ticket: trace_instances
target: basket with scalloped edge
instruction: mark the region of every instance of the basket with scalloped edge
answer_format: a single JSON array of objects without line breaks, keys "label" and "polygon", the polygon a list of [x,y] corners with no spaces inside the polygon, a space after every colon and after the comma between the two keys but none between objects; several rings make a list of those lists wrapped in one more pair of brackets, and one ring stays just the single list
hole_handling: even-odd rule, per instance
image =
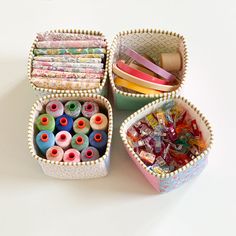
[{"label": "basket with scalloped edge", "polygon": [[[108,172],[110,161],[111,144],[113,127],[113,123],[112,108],[108,100],[100,95],[84,93],[78,94],[55,94],[47,95],[37,100],[33,106],[30,115],[28,130],[28,144],[30,152],[35,159],[36,159],[46,175],[58,178],[67,179],[80,179],[93,178],[105,176],[109,173]],[[44,108],[47,103],[53,100],[59,100],[65,102],[70,100],[89,101],[93,101],[98,103],[100,107],[106,110],[108,115],[108,140],[106,150],[104,155],[98,159],[94,161],[82,162],[74,163],[76,162],[61,162],[48,160],[40,156],[39,151],[36,145],[35,141],[36,129],[35,124],[35,120],[38,116],[45,108]]]},{"label": "basket with scalloped edge", "polygon": [[[125,120],[122,124],[120,130],[120,134],[125,147],[130,157],[150,183],[159,193],[166,192],[178,187],[200,173],[203,170],[207,163],[208,158],[208,154],[212,145],[213,140],[213,136],[211,127],[209,123],[206,119],[200,112],[197,108],[184,98],[176,95],[165,98],[161,98],[148,104],[134,113]],[[200,130],[207,145],[207,149],[188,163],[182,167],[172,172],[159,174],[149,169],[141,160],[130,145],[127,140],[127,129],[140,119],[153,112],[159,108],[165,102],[171,100],[169,99],[174,99],[174,101],[184,107],[191,115],[196,120]]]},{"label": "basket with scalloped edge", "polygon": [[106,43],[106,59],[104,71],[104,75],[98,88],[90,89],[77,90],[69,89],[70,90],[59,89],[55,88],[55,89],[48,88],[38,87],[33,83],[31,78],[32,68],[32,64],[34,56],[33,52],[36,47],[36,42],[38,41],[37,36],[33,43],[31,47],[28,59],[27,74],[28,79],[32,87],[37,93],[39,96],[48,95],[46,94],[56,93],[61,94],[68,93],[72,94],[81,92],[84,93],[101,94],[99,95],[107,96],[107,77],[108,73],[107,69],[108,67],[108,63],[109,55],[108,57],[109,52],[107,40],[104,36],[100,31],[84,30],[79,30],[73,29],[75,30],[69,29],[64,29],[60,30],[52,30],[49,32],[68,33],[81,34],[99,36],[103,36]]},{"label": "basket with scalloped edge", "polygon": [[[180,91],[183,85],[186,72],[187,64],[187,50],[185,42],[184,37],[176,33],[166,31],[147,29],[141,29],[137,30],[133,30],[121,32],[115,36],[110,49],[108,72],[113,94],[114,100],[117,108],[123,110],[136,110],[140,108],[150,102],[158,98],[167,96],[172,95],[172,96],[177,95]],[[166,92],[159,94],[144,94],[133,92],[131,92],[116,86],[114,82],[115,75],[112,71],[112,65],[118,61],[116,60],[125,60],[129,58],[124,54],[124,47],[128,47],[140,53],[151,57],[157,64],[160,60],[159,54],[162,53],[179,52],[182,57],[182,68],[179,72],[175,73],[176,77],[180,80],[178,87],[174,90],[170,92]]]}]

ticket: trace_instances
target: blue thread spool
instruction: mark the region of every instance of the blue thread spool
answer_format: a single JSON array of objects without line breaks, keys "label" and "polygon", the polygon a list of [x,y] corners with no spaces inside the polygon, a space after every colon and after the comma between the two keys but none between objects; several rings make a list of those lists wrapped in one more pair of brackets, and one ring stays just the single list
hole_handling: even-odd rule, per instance
[{"label": "blue thread spool", "polygon": [[38,147],[42,153],[44,155],[45,155],[47,150],[51,147],[54,146],[55,142],[55,138],[53,133],[51,131],[45,130],[43,131],[41,131],[37,134],[36,139],[36,143]]},{"label": "blue thread spool", "polygon": [[90,134],[89,138],[89,142],[92,147],[94,147],[99,150],[100,155],[103,155],[106,149],[108,137],[105,131],[94,131]]},{"label": "blue thread spool", "polygon": [[73,118],[65,114],[56,118],[56,127],[57,131],[64,131],[62,130],[69,132],[72,130],[73,126]]},{"label": "blue thread spool", "polygon": [[88,136],[83,133],[78,133],[74,135],[72,139],[71,145],[73,148],[79,150],[77,151],[81,151],[89,146],[89,140]]},{"label": "blue thread spool", "polygon": [[95,148],[90,146],[88,147],[81,152],[81,161],[83,162],[90,161],[94,161],[100,158],[99,151]]}]

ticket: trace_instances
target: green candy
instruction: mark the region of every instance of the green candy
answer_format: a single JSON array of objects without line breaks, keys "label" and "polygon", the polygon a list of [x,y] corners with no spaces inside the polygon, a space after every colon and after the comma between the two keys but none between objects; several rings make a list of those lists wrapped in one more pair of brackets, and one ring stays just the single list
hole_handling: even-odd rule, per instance
[{"label": "green candy", "polygon": [[35,123],[37,128],[41,131],[42,130],[47,130],[53,132],[55,128],[55,121],[54,117],[48,114],[42,114],[37,118]]},{"label": "green candy", "polygon": [[71,146],[79,151],[81,151],[89,146],[89,140],[88,136],[83,133],[78,133],[74,135],[72,139]]}]

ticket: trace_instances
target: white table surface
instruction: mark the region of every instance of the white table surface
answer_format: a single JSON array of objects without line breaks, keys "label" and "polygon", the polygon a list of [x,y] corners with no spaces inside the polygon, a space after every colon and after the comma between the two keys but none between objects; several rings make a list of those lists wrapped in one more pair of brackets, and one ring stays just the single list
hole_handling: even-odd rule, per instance
[{"label": "white table surface", "polygon": [[[137,1],[132,0],[108,1],[89,1],[23,0],[21,1],[1,1],[0,27],[1,31],[0,42],[0,63],[1,71],[0,102],[1,106],[0,127],[1,158],[0,171],[0,236],[17,235],[32,236],[45,235],[148,235],[187,235],[235,235],[236,203],[235,179],[236,175],[235,136],[235,75],[236,42],[235,25],[236,0],[214,1],[193,0]],[[164,195],[157,195],[126,154],[118,132],[121,123],[131,112],[114,112],[114,131],[111,167],[109,175],[104,178],[81,181],[63,181],[44,176],[36,161],[31,158],[27,145],[27,127],[29,112],[36,98],[26,79],[27,56],[32,42],[37,32],[56,28],[72,28],[102,30],[110,41],[119,31],[137,28],[157,28],[175,31],[185,35],[189,53],[189,64],[186,82],[184,86],[183,95],[194,103],[207,117],[212,124],[215,136],[214,146],[209,156],[209,164],[202,174],[193,181],[176,190]]]}]

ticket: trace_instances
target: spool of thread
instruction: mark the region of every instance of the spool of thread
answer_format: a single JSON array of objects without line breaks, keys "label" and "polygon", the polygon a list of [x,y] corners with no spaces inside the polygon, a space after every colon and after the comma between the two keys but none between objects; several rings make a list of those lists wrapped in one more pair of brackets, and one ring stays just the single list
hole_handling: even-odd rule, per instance
[{"label": "spool of thread", "polygon": [[81,111],[81,107],[82,107],[79,101],[68,101],[65,105],[65,113],[69,116],[74,117],[72,118],[76,118],[80,115]]},{"label": "spool of thread", "polygon": [[180,53],[178,52],[174,53],[161,53],[160,56],[160,64],[162,68],[168,71],[173,72],[177,72],[181,70],[182,66],[182,58]]},{"label": "spool of thread", "polygon": [[106,116],[102,113],[97,113],[93,115],[90,120],[90,125],[93,130],[106,130],[108,125],[108,120]]},{"label": "spool of thread", "polygon": [[75,134],[72,138],[71,146],[79,151],[81,151],[89,146],[89,141],[88,136],[82,133],[77,133],[79,134]]},{"label": "spool of thread", "polygon": [[82,107],[82,113],[84,117],[89,118],[93,116],[95,114],[99,112],[99,107],[97,103],[93,102],[85,102]]},{"label": "spool of thread", "polygon": [[38,129],[38,130],[42,131],[40,130],[48,130],[53,132],[55,128],[55,121],[54,117],[48,114],[43,114],[39,116],[36,120],[36,125]]},{"label": "spool of thread", "polygon": [[90,146],[94,147],[98,150],[100,155],[103,155],[104,154],[106,149],[107,143],[108,138],[106,132],[104,131],[94,131],[90,134],[89,139]]},{"label": "spool of thread", "polygon": [[49,148],[46,153],[46,157],[48,160],[55,161],[62,161],[64,153],[63,149],[61,147],[57,146],[53,146]]},{"label": "spool of thread", "polygon": [[55,141],[57,145],[64,149],[66,149],[70,147],[71,142],[72,138],[71,134],[67,131],[61,131],[57,133],[55,137]]},{"label": "spool of thread", "polygon": [[44,131],[41,131],[37,134],[36,139],[36,143],[39,149],[43,155],[45,155],[47,150],[51,147],[55,145],[55,139],[54,134],[50,131],[46,130],[42,130]]},{"label": "spool of thread", "polygon": [[88,134],[90,130],[90,123],[88,119],[84,117],[80,117],[76,119],[73,124],[73,129],[75,133],[81,133]]},{"label": "spool of thread", "polygon": [[80,152],[78,150],[71,148],[72,149],[67,149],[69,150],[65,151],[63,158],[63,161],[66,162],[80,162],[81,158],[80,160]]},{"label": "spool of thread", "polygon": [[46,106],[46,112],[52,116],[56,118],[62,115],[63,115],[64,111],[64,107],[62,103],[58,100],[56,100],[49,102]]},{"label": "spool of thread", "polygon": [[56,127],[57,131],[64,131],[62,130],[70,132],[72,130],[73,124],[73,118],[65,114],[56,118]]},{"label": "spool of thread", "polygon": [[81,161],[84,162],[89,161],[93,161],[99,159],[100,157],[98,150],[95,148],[90,146],[88,147],[81,152]]}]

